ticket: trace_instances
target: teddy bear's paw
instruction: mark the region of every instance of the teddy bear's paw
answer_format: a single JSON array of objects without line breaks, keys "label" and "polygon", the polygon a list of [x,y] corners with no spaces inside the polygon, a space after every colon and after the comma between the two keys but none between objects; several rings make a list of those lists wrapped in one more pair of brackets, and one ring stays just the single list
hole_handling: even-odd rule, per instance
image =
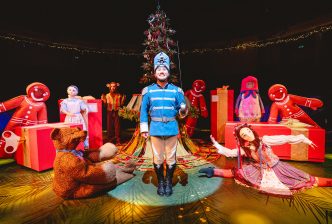
[{"label": "teddy bear's paw", "polygon": [[116,177],[116,168],[112,162],[106,162],[102,164],[102,168],[106,175],[107,180],[109,181],[113,181]]},{"label": "teddy bear's paw", "polygon": [[119,168],[122,169],[120,170],[126,173],[133,173],[135,171],[135,167],[123,167]]},{"label": "teddy bear's paw", "polygon": [[100,150],[100,156],[99,154],[100,161],[110,159],[117,153],[118,149],[114,144],[110,143],[105,143],[107,144],[102,145],[99,150]]},{"label": "teddy bear's paw", "polygon": [[116,176],[117,184],[118,185],[127,181],[134,177],[134,174],[129,173],[125,172],[122,171],[122,169],[118,169],[116,172]]}]

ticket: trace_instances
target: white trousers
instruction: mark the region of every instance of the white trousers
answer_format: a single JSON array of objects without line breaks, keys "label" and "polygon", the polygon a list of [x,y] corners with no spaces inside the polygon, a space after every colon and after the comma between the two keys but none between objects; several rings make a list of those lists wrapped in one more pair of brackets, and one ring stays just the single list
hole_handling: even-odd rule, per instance
[{"label": "white trousers", "polygon": [[177,141],[177,136],[151,136],[151,142],[153,154],[153,162],[158,165],[163,164],[165,158],[166,156],[166,162],[168,165],[172,165],[176,163],[176,151],[177,145],[178,139]]}]

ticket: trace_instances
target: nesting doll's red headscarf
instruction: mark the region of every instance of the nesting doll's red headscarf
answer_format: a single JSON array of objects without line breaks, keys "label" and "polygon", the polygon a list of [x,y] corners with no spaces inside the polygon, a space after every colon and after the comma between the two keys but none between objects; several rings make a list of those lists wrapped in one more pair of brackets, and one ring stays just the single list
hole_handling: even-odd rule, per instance
[{"label": "nesting doll's red headscarf", "polygon": [[[256,78],[253,76],[247,76],[246,78],[242,79],[241,88],[241,92],[244,91],[250,90],[254,90],[258,91],[259,87],[258,89],[258,83],[257,78]],[[250,82],[252,82],[252,86],[250,88],[247,84]]]},{"label": "nesting doll's red headscarf", "polygon": [[250,95],[253,95],[251,96],[256,97],[256,92],[257,94],[259,90],[258,87],[258,83],[257,78],[256,78],[253,76],[247,76],[246,78],[242,79],[241,87],[241,91],[240,93],[244,94],[245,99],[246,98]]}]

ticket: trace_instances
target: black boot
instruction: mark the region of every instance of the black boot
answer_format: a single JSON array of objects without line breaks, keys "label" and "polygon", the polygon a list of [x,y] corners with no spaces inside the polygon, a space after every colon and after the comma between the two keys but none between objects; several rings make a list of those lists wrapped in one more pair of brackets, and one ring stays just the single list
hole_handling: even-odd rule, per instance
[{"label": "black boot", "polygon": [[172,180],[173,176],[176,166],[176,164],[170,165],[167,164],[166,175],[165,193],[166,196],[170,196],[173,192],[172,187]]},{"label": "black boot", "polygon": [[164,176],[163,170],[164,172],[164,168],[163,164],[158,165],[154,163],[154,168],[157,175],[158,184],[157,193],[158,195],[163,196],[165,195],[165,191],[164,187],[165,183]]}]

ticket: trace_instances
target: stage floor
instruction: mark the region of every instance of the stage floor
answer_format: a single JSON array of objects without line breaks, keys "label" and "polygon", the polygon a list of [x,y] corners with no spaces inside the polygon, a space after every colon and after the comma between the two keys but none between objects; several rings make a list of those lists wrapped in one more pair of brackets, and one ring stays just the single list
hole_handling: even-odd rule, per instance
[{"label": "stage floor", "polygon": [[[185,170],[177,169],[175,173],[174,194],[170,197],[159,197],[156,193],[156,178],[153,171],[135,171],[136,176],[131,180],[104,194],[90,199],[72,200],[64,200],[56,196],[52,189],[52,182],[53,170],[38,172],[12,163],[0,167],[0,223],[146,223],[253,223],[257,224],[264,223],[332,223],[332,188],[314,188],[295,194],[293,198],[282,198],[263,194],[251,189],[236,184],[233,179],[228,179],[216,177],[212,178],[206,178],[197,172],[200,167]],[[332,177],[332,147],[327,150],[325,163],[294,162],[286,161],[294,166],[316,176]],[[223,168],[230,168],[236,164],[236,159],[228,159],[222,156],[211,165]]]}]

